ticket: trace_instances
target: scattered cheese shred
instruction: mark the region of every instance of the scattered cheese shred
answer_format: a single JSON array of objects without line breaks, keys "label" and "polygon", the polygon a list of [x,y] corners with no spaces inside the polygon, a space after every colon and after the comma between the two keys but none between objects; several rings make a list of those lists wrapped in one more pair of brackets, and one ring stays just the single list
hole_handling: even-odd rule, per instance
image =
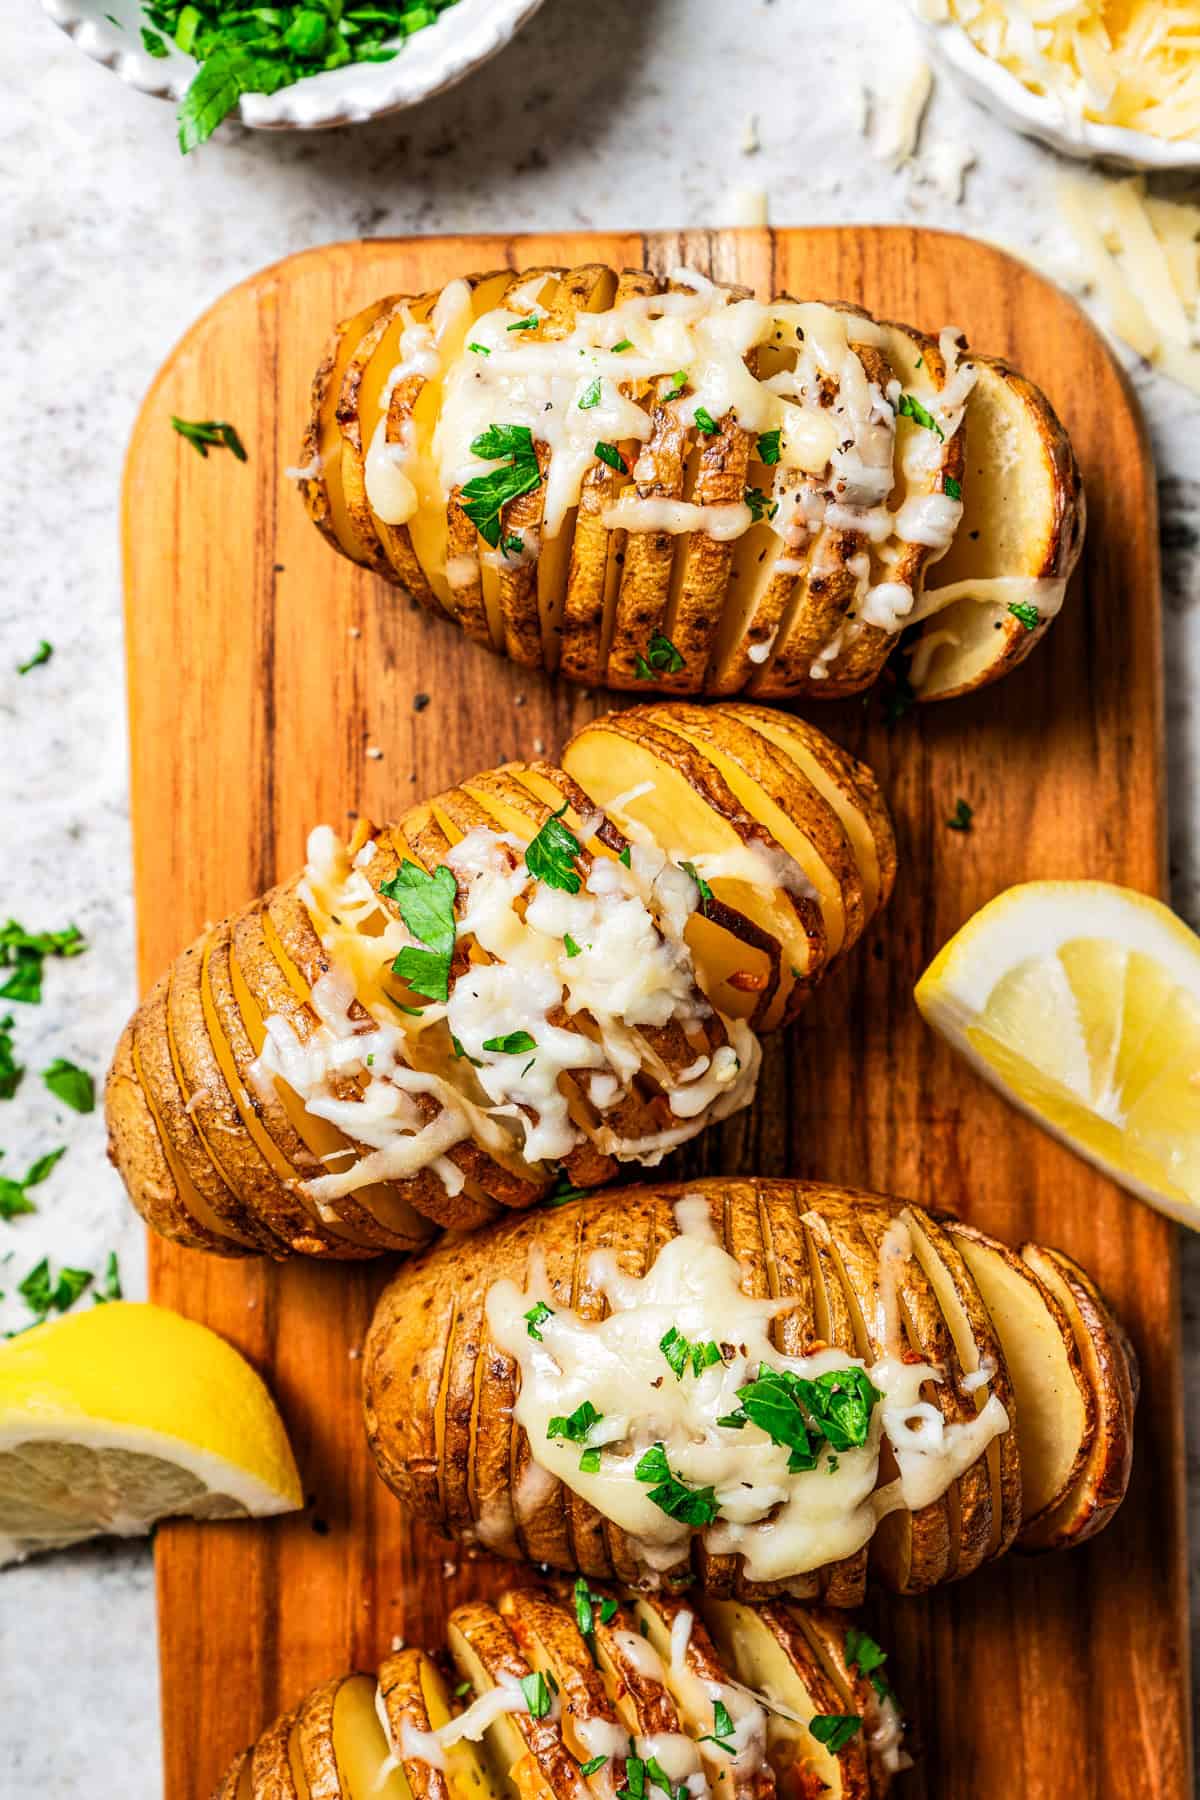
[{"label": "scattered cheese shred", "polygon": [[978,49],[1004,67],[1034,94],[1056,101],[1067,120],[1128,128],[1169,140],[1191,139],[1200,131],[1200,0],[921,0],[922,15],[934,22],[954,21],[964,29]]},{"label": "scattered cheese shred", "polygon": [[1058,204],[1073,236],[1086,278],[1116,335],[1160,371],[1200,394],[1200,350],[1197,345],[1200,292],[1200,207],[1147,197],[1143,177],[1115,180],[1070,176],[1059,181]]}]

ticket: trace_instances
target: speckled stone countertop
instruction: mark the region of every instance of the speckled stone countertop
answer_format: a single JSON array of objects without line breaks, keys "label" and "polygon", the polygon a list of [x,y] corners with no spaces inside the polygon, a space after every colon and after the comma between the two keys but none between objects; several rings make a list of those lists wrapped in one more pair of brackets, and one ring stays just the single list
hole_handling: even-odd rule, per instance
[{"label": "speckled stone countertop", "polygon": [[[100,1074],[134,996],[117,499],[124,446],[139,401],[161,359],[199,311],[255,268],[310,245],[367,234],[698,226],[736,223],[733,189],[765,189],[774,223],[910,219],[995,238],[1065,269],[1070,250],[1054,209],[1055,158],[1009,133],[939,82],[915,162],[897,170],[879,158],[880,116],[909,48],[909,25],[895,0],[841,0],[813,31],[814,0],[551,0],[515,44],[456,91],[409,115],[323,136],[226,132],[184,163],[175,150],[170,110],[86,61],[28,0],[5,17],[0,143],[7,248],[0,267],[14,401],[8,476],[0,498],[7,571],[0,598],[0,908],[39,929],[77,921],[92,946],[85,957],[48,966],[44,1006],[21,1009],[19,1055],[33,1072],[60,1054]],[[0,1792],[63,1800],[82,1788],[147,1800],[161,1791],[151,1555],[144,1543],[90,1548],[0,1575]],[[1176,906],[1200,925],[1200,704],[1200,400],[1134,366],[1160,472],[1165,560],[1172,876]],[[17,1278],[43,1254],[89,1268],[117,1249],[128,1294],[144,1291],[143,1237],[104,1158],[101,1118],[64,1112],[31,1076],[0,1122],[7,1174],[60,1142],[69,1149],[39,1193],[40,1212],[2,1228]],[[1200,1348],[1200,1246],[1190,1239],[1185,1260],[1190,1376]],[[12,672],[43,636],[54,643],[53,660],[20,679]],[[975,155],[959,200],[953,190],[965,145]],[[1198,1419],[1189,1428],[1194,1492]]]}]

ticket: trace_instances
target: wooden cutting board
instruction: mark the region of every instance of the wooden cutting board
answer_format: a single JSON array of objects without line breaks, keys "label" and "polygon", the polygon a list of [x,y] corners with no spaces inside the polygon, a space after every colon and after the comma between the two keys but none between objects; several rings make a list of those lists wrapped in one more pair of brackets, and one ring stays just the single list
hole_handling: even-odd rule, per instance
[{"label": "wooden cutting board", "polygon": [[[890,911],[793,1032],[769,1044],[758,1106],[680,1157],[680,1173],[719,1169],[823,1177],[957,1209],[998,1236],[1062,1245],[1097,1275],[1132,1332],[1143,1374],[1133,1491],[1114,1525],[1090,1548],[1033,1561],[1016,1556],[926,1601],[877,1601],[895,1683],[910,1703],[925,1755],[904,1791],[943,1800],[1180,1799],[1191,1792],[1177,1247],[1173,1230],[1018,1116],[960,1065],[920,1022],[910,991],[933,952],[985,899],[1023,878],[1095,876],[1164,894],[1162,674],[1154,477],[1135,401],[1101,339],[1070,300],[1001,251],[954,236],[899,227],[399,241],[342,244],[289,258],[228,293],[189,332],[154,382],[133,435],[123,502],[140,975],[147,986],[201,926],[298,867],[311,824],[391,817],[412,801],[510,755],[552,752],[607,700],[507,666],[333,554],[310,526],[283,470],[296,460],[311,376],[332,323],[386,292],[419,292],[474,269],[601,260],[666,269],[684,262],[758,291],[847,300],[930,329],[952,322],[1041,382],[1071,431],[1085,476],[1091,517],[1082,575],[1046,643],[1003,685],[885,726],[880,698],[805,710],[878,771],[895,811],[902,870]],[[447,1609],[517,1573],[511,1566],[462,1561],[406,1521],[374,1474],[360,1429],[358,1349],[386,1269],[224,1262],[151,1240],[153,1297],[213,1325],[255,1361],[280,1397],[312,1503],[305,1515],[266,1525],[168,1525],[156,1541],[168,1800],[200,1800],[234,1752],[318,1681],[351,1666],[372,1669],[396,1638],[435,1644]],[[232,420],[250,451],[246,466],[219,451],[203,460],[169,428],[169,415]],[[960,795],[976,809],[969,835],[945,828]]]}]

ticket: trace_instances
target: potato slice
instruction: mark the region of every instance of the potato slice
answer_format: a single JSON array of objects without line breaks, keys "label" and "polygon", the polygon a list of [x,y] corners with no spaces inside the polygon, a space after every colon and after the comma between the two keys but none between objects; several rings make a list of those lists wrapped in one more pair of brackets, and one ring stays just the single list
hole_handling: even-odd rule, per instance
[{"label": "potato slice", "polygon": [[[628,1747],[628,1731],[620,1725],[606,1683],[565,1597],[560,1603],[540,1589],[528,1588],[506,1591],[497,1604],[530,1667],[553,1678],[560,1706],[559,1726],[566,1749],[578,1764],[586,1764],[599,1754],[607,1759],[613,1788],[623,1785],[625,1752]],[[595,1604],[597,1612],[609,1596],[596,1593]]]},{"label": "potato slice", "polygon": [[845,1698],[828,1676],[791,1609],[771,1604],[755,1609],[730,1600],[707,1599],[701,1609],[721,1658],[744,1686],[765,1701],[767,1754],[782,1793],[791,1795],[826,1794],[846,1800],[867,1800],[871,1793],[866,1741],[861,1728],[836,1752],[813,1736],[808,1723],[816,1718],[846,1715]]},{"label": "potato slice", "polygon": [[259,1739],[253,1750],[251,1773],[252,1800],[299,1800],[290,1757],[290,1742],[296,1719],[295,1714],[286,1714],[276,1721]]},{"label": "potato slice", "polygon": [[1019,1547],[1028,1550],[1058,1548],[1086,1541],[1107,1524],[1127,1491],[1132,1466],[1133,1422],[1139,1383],[1137,1359],[1131,1343],[1089,1276],[1064,1253],[1030,1244],[1022,1247],[1022,1258],[1060,1303],[1071,1325],[1094,1406],[1094,1421],[1084,1461],[1059,1503],[1020,1534]]},{"label": "potato slice", "polygon": [[410,1647],[392,1655],[380,1667],[376,1708],[385,1714],[389,1734],[412,1800],[505,1800],[510,1791],[506,1777],[493,1768],[483,1746],[463,1737],[441,1749],[444,1771],[418,1755],[405,1754],[405,1743],[412,1733],[423,1735],[444,1728],[454,1713],[447,1681],[426,1652]]},{"label": "potato slice", "polygon": [[[940,589],[1017,578],[1013,595],[998,598],[970,597],[955,600],[923,621],[916,634],[909,674],[919,701],[955,697],[1003,676],[1021,663],[1047,631],[1081,551],[1086,514],[1081,478],[1067,435],[1045,395],[1001,360],[972,354],[977,376],[960,435],[965,434],[964,513],[953,545],[926,578],[925,602],[936,601]],[[1031,630],[1010,609],[1011,602],[1035,604],[1043,617]],[[1023,593],[1022,582],[1046,583],[1044,600],[1036,586]]]},{"label": "potato slice", "polygon": [[[774,1773],[766,1757],[766,1734],[753,1730],[754,1721],[743,1696],[729,1688],[729,1666],[720,1658],[701,1615],[685,1600],[656,1593],[639,1597],[633,1608],[640,1632],[662,1661],[666,1683],[677,1706],[684,1731],[695,1741],[713,1800],[772,1800],[775,1793]],[[720,1700],[745,1738],[734,1752],[716,1741],[715,1701]]]},{"label": "potato slice", "polygon": [[336,328],[313,379],[310,414],[301,450],[299,486],[310,517],[330,543],[350,558],[389,576],[388,559],[362,539],[347,506],[341,480],[342,437],[338,426],[337,407],[344,376],[363,339],[393,302],[387,297],[358,312]]},{"label": "potato slice", "polygon": [[[524,1799],[585,1800],[577,1765],[567,1750],[557,1721],[558,1699],[546,1683],[545,1698],[550,1708],[540,1718],[528,1709],[499,1715],[488,1727],[484,1737],[499,1767],[504,1768]],[[517,1683],[535,1673],[504,1619],[489,1604],[469,1603],[452,1612],[447,1627],[447,1643],[455,1664],[479,1696],[507,1683]]]},{"label": "potato slice", "polygon": [[376,1680],[361,1673],[332,1679],[309,1695],[297,1715],[298,1742],[303,1776],[313,1800],[412,1800],[404,1770],[396,1764],[376,1704]]},{"label": "potato slice", "polygon": [[240,1752],[214,1791],[213,1800],[252,1800],[252,1766],[253,1748]]},{"label": "potato slice", "polygon": [[1082,1372],[1080,1355],[1068,1319],[1056,1297],[1017,1254],[959,1221],[950,1221],[946,1229],[968,1267],[1002,1345],[1015,1393],[1020,1443],[1021,1510],[1026,1531],[1059,1503],[1079,1472],[1094,1430],[1094,1400]]}]

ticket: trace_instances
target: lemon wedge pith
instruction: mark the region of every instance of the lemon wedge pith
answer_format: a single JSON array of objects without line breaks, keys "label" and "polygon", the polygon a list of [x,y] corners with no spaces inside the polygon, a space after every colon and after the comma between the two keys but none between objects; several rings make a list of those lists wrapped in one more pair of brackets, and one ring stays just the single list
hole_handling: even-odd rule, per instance
[{"label": "lemon wedge pith", "polygon": [[1094,881],[1047,881],[1009,888],[977,912],[941,950],[914,991],[922,1015],[993,1085],[1073,1149],[1147,1202],[1193,1228],[1200,1227],[1200,939],[1164,905],[1136,891]]},{"label": "lemon wedge pith", "polygon": [[43,1324],[0,1347],[0,1565],[101,1534],[137,1535],[168,1515],[213,1518],[261,1516],[300,1508],[302,1487],[283,1423],[263,1381],[239,1353],[208,1328],[156,1306],[114,1302]]}]

